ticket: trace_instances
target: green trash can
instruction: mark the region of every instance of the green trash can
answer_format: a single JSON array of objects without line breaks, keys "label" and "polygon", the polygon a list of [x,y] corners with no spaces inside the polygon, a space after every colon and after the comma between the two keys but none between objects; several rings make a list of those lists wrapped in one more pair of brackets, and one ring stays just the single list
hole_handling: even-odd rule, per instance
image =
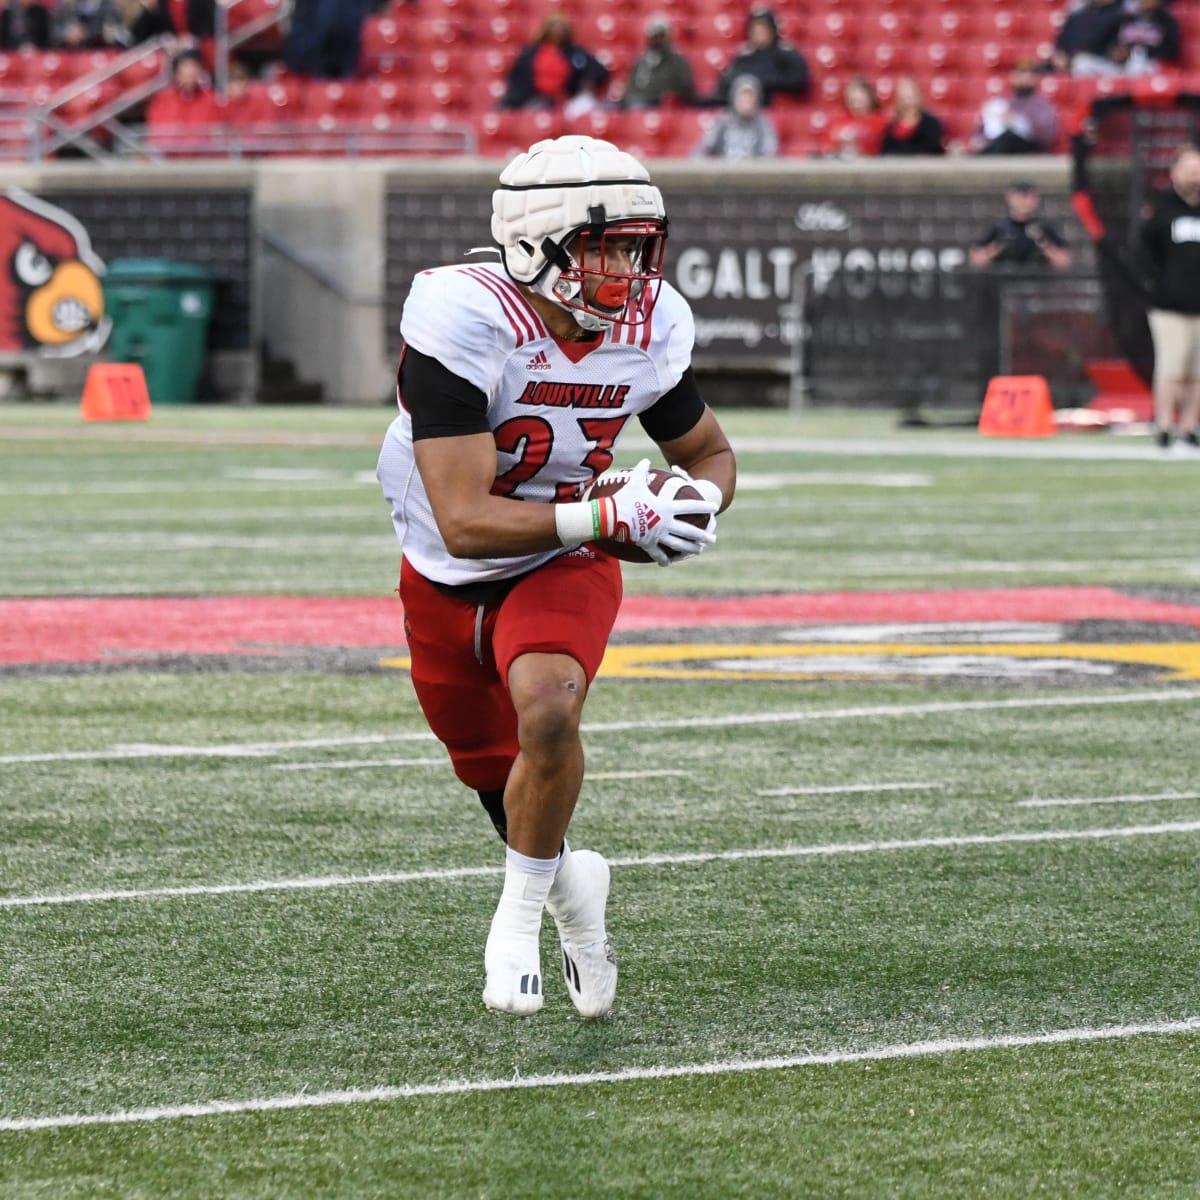
[{"label": "green trash can", "polygon": [[145,373],[148,391],[152,404],[194,403],[205,361],[209,326],[214,307],[215,281],[208,269],[192,263],[163,259],[129,259],[109,262],[103,281],[106,310],[113,323],[107,351],[114,362],[140,363]]}]

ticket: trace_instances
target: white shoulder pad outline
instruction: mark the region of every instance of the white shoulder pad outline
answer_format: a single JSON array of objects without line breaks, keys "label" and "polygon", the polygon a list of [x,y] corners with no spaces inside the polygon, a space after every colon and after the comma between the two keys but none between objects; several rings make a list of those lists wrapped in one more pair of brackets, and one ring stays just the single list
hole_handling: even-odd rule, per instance
[{"label": "white shoulder pad outline", "polygon": [[403,312],[400,331],[405,343],[429,356],[491,397],[508,356],[521,344],[546,335],[540,320],[508,279],[489,264],[458,264],[425,271],[415,276]]},{"label": "white shoulder pad outline", "polygon": [[649,349],[659,374],[664,393],[675,387],[692,361],[695,339],[695,321],[689,302],[669,283],[664,279],[653,311],[651,337]]}]

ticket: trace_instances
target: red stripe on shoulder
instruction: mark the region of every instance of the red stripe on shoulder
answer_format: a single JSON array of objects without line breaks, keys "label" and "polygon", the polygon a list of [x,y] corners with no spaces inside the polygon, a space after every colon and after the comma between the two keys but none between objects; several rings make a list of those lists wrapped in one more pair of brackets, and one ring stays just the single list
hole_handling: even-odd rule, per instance
[{"label": "red stripe on shoulder", "polygon": [[509,280],[493,277],[515,299],[531,320],[538,335],[542,337],[548,336],[547,331],[538,313],[524,293]]},{"label": "red stripe on shoulder", "polygon": [[510,297],[505,294],[502,281],[488,272],[478,267],[467,267],[463,272],[490,292],[496,297],[515,334],[518,347],[536,336],[534,329],[521,311],[513,303]]}]

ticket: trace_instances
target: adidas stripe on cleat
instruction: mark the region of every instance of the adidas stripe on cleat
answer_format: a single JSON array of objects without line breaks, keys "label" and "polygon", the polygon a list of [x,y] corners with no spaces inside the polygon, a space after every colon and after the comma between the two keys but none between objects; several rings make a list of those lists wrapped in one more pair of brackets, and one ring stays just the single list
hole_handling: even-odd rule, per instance
[{"label": "adidas stripe on cleat", "polygon": [[569,995],[577,1011],[585,1018],[608,1017],[614,1005],[618,971],[616,959],[605,929],[605,915],[610,877],[609,865],[600,854],[589,850],[571,851],[560,869],[547,901],[547,907],[554,919],[560,936],[564,977]]},{"label": "adidas stripe on cleat", "polygon": [[603,1018],[611,1014],[615,998],[618,971],[615,955],[608,939],[582,947],[562,943],[564,975],[571,1001],[582,1016],[589,1018]]},{"label": "adidas stripe on cleat", "polygon": [[486,956],[487,978],[483,994],[483,1002],[490,1009],[515,1015],[532,1015],[542,1008],[544,996],[540,970],[530,970],[528,963],[522,964],[506,958],[495,962],[490,953]]}]

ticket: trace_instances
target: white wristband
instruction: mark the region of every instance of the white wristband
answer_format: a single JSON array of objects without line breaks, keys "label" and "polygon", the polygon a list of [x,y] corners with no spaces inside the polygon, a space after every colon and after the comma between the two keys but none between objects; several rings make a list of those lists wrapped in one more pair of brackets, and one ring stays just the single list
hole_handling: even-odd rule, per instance
[{"label": "white wristband", "polygon": [[564,546],[574,546],[602,537],[601,510],[600,501],[592,501],[554,504],[556,529],[559,540]]}]

